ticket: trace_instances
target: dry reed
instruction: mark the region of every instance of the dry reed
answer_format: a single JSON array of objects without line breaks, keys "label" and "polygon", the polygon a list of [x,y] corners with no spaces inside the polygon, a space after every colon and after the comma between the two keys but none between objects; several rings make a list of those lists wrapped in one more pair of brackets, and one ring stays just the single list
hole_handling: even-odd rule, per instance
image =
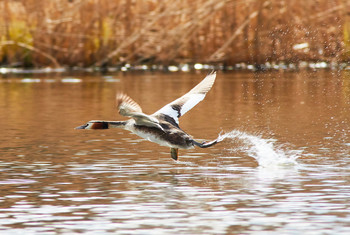
[{"label": "dry reed", "polygon": [[177,0],[170,1],[150,0],[26,0],[1,0],[0,9],[3,13],[0,17],[0,64],[12,66],[79,66],[86,67],[90,66],[119,65],[125,63],[137,64],[144,63],[166,64],[193,63],[220,63],[231,64],[243,62],[257,64],[268,62],[325,61],[347,61],[350,57],[350,19],[349,14],[350,0],[321,0],[317,1],[277,0]]}]

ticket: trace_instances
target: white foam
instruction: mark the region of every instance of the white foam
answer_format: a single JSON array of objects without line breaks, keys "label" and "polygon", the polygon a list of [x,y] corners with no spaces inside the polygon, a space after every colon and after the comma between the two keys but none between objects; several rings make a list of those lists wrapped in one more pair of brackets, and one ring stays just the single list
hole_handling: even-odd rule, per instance
[{"label": "white foam", "polygon": [[[237,139],[241,141],[243,145],[239,149],[240,150],[246,152],[249,156],[254,158],[258,162],[259,166],[266,167],[273,167],[281,165],[297,165],[296,159],[300,156],[300,151],[294,150],[284,150],[280,147],[274,146],[275,140],[271,139],[264,139],[260,136],[252,135],[236,130],[219,135],[220,142],[225,139],[237,140]],[[233,148],[231,151],[237,151],[238,149]]]}]

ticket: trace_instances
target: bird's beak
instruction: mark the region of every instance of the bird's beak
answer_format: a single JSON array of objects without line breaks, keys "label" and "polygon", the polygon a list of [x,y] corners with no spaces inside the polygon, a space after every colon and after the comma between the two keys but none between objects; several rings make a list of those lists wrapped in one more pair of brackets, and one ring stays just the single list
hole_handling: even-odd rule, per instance
[{"label": "bird's beak", "polygon": [[75,129],[87,129],[85,128],[89,125],[88,124],[84,124],[84,125],[76,127]]}]

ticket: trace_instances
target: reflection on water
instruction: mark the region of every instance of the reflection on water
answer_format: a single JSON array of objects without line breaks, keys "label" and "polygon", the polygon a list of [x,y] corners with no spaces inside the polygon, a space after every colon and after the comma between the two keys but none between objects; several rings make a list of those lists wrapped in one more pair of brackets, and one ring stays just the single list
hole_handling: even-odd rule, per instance
[{"label": "reflection on water", "polygon": [[221,131],[227,139],[212,148],[204,149],[179,150],[180,162],[174,162],[170,157],[168,149],[149,142],[122,130],[77,131],[72,128],[92,119],[118,120],[123,118],[117,115],[114,98],[117,90],[124,90],[139,103],[146,113],[151,113],[190,89],[205,76],[198,74],[137,75],[125,74],[95,77],[4,78],[0,80],[0,121],[3,133],[0,137],[0,203],[0,233],[53,234],[89,233],[95,234],[210,234],[241,233],[258,234],[262,232],[277,234],[349,234],[350,157],[350,73],[311,72],[310,73],[230,74],[219,73],[216,83],[204,101],[180,119],[180,126],[197,139],[214,139]]}]

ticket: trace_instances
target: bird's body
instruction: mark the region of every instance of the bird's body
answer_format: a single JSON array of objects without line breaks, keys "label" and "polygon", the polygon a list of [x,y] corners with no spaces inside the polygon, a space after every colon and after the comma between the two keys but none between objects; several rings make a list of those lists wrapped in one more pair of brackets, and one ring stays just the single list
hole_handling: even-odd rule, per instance
[{"label": "bird's body", "polygon": [[197,142],[189,135],[180,128],[178,119],[203,99],[212,86],[215,80],[216,73],[211,73],[189,92],[176,100],[166,105],[152,115],[147,115],[143,113],[141,108],[138,104],[125,94],[121,94],[117,95],[117,103],[120,115],[131,117],[131,119],[124,121],[90,121],[86,124],[76,128],[79,129],[98,129],[121,128],[129,131],[145,139],[163,146],[170,147],[171,149],[171,156],[174,160],[178,160],[178,149],[190,149],[196,146],[203,148],[209,147],[220,141],[219,139],[210,142],[200,143]]},{"label": "bird's body", "polygon": [[127,125],[126,129],[145,139],[158,144],[162,146],[173,148],[189,149],[194,147],[192,140],[192,137],[179,128],[166,123],[160,122],[161,127],[162,125],[163,131],[155,127],[150,127],[135,125],[136,124]]}]

